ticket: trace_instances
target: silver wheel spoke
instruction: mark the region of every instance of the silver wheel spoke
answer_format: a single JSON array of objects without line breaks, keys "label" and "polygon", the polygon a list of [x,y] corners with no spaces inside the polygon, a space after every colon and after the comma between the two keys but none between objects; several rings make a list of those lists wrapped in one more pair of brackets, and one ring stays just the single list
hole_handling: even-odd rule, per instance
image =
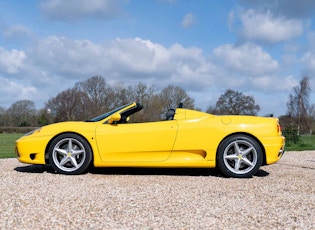
[{"label": "silver wheel spoke", "polygon": [[242,155],[243,157],[247,156],[251,151],[252,153],[253,147],[250,147],[248,148],[247,149],[242,151]]},{"label": "silver wheel spoke", "polygon": [[238,156],[234,154],[229,155],[225,156],[225,159],[232,160],[237,160],[238,158]]},{"label": "silver wheel spoke", "polygon": [[77,156],[85,152],[84,150],[72,150],[72,156]]},{"label": "silver wheel spoke", "polygon": [[72,141],[73,140],[69,139],[68,144],[68,152],[71,152],[73,148],[72,147]]},{"label": "silver wheel spoke", "polygon": [[69,159],[66,155],[60,162],[59,164],[62,166],[64,166],[68,161],[69,163]]},{"label": "silver wheel spoke", "polygon": [[76,159],[72,156],[69,158],[71,162],[74,167],[74,168],[78,168],[78,165]]},{"label": "silver wheel spoke", "polygon": [[236,154],[240,154],[241,151],[240,150],[239,146],[237,142],[234,142],[234,146],[235,152]]},{"label": "silver wheel spoke", "polygon": [[52,157],[54,162],[57,167],[63,171],[70,172],[74,171],[80,168],[84,163],[86,156],[86,151],[82,143],[76,139],[72,138],[64,138],[66,139],[61,139],[54,147]]},{"label": "silver wheel spoke", "polygon": [[67,151],[63,149],[58,149],[60,148],[56,149],[55,150],[55,151],[65,156],[67,156]]},{"label": "silver wheel spoke", "polygon": [[251,167],[255,167],[254,166],[251,161],[246,158],[244,158],[242,159],[243,163],[244,163],[249,166]]},{"label": "silver wheel spoke", "polygon": [[256,150],[253,145],[249,142],[245,140],[239,139],[241,140],[235,140],[228,145],[227,146],[224,151],[223,156],[224,163],[227,168],[233,173],[238,174],[244,174],[249,172],[256,166],[257,158],[257,154]]},{"label": "silver wheel spoke", "polygon": [[238,158],[235,162],[235,167],[234,168],[237,172],[239,169],[241,164],[241,160],[239,159]]}]

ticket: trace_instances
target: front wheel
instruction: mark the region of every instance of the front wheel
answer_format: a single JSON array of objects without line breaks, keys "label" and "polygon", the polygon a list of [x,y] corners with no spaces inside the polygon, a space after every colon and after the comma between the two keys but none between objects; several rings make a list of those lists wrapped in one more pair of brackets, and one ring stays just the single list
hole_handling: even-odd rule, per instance
[{"label": "front wheel", "polygon": [[261,148],[257,141],[250,137],[243,135],[236,135],[229,137],[223,141],[219,147],[217,155],[217,164],[220,171],[226,176],[231,177],[244,178],[251,177],[256,174],[262,164],[263,160],[263,153]]},{"label": "front wheel", "polygon": [[92,152],[87,142],[81,137],[77,135],[73,134],[63,134],[56,138],[52,143],[49,149],[49,161],[52,167],[58,172],[64,174],[72,175],[84,173],[87,169],[92,161]]}]

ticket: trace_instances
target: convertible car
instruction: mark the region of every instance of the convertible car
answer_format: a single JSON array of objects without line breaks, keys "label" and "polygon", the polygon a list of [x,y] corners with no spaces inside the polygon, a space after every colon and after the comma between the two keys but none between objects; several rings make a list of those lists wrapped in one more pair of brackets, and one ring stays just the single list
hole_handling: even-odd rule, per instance
[{"label": "convertible car", "polygon": [[142,109],[141,104],[133,102],[87,121],[75,122],[63,122],[44,126],[26,134],[16,141],[15,149],[17,157],[20,162],[31,164],[49,164],[56,172],[64,174],[80,174],[86,172],[91,163],[94,167],[149,167],[164,168],[162,167],[218,168],[226,177],[252,177],[259,169],[263,165],[271,164],[278,161],[284,153],[284,147],[285,139],[282,134],[278,119],[271,117],[241,116],[219,116],[182,108],[171,109],[167,112],[166,117],[163,121],[136,123],[128,123],[129,117]]}]

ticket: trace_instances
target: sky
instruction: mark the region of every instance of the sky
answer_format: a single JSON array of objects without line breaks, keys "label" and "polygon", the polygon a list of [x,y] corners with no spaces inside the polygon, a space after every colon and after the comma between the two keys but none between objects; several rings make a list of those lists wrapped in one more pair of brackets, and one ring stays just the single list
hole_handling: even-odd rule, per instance
[{"label": "sky", "polygon": [[76,82],[83,81],[93,76],[103,76],[108,84],[122,83],[127,86],[142,82],[160,90],[169,85],[181,87],[195,100],[195,106],[205,111],[209,106],[214,105],[220,96],[228,89],[241,92],[245,95],[253,96],[261,109],[258,116],[272,113],[276,116],[284,115],[287,111],[286,103],[292,90],[304,76],[309,76],[312,93],[310,99],[311,104],[315,103],[315,1],[311,0],[219,0],[80,0],[12,0],[8,1],[0,0],[0,106],[6,109],[19,100],[30,100],[34,102],[37,109],[44,108],[46,102],[68,88],[72,88]]}]

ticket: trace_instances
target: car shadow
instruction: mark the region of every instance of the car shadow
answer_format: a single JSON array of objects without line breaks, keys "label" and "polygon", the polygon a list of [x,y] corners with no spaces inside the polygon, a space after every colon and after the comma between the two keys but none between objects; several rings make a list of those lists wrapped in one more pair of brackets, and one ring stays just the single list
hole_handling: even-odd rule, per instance
[{"label": "car shadow", "polygon": [[93,174],[114,175],[150,175],[155,176],[153,175],[162,176],[210,176],[223,177],[218,170],[214,169],[194,168],[136,168],[120,167],[114,168],[92,168],[88,171]]},{"label": "car shadow", "polygon": [[18,172],[27,173],[47,173],[56,174],[56,172],[48,165],[26,165],[28,166],[24,166],[16,167],[14,170]]},{"label": "car shadow", "polygon": [[[153,175],[162,176],[207,176],[220,177],[225,178],[217,169],[195,168],[136,168],[120,167],[100,168],[90,167],[87,173],[93,174],[106,175],[144,175],[155,176]],[[18,172],[27,173],[45,173],[58,174],[48,165],[29,165],[25,166],[16,167],[14,170]],[[269,173],[261,169],[255,174],[254,178],[255,177],[265,177],[269,175]]]},{"label": "car shadow", "polygon": [[259,170],[254,176],[257,177],[265,177],[269,176],[270,173],[264,170],[260,169]]}]

